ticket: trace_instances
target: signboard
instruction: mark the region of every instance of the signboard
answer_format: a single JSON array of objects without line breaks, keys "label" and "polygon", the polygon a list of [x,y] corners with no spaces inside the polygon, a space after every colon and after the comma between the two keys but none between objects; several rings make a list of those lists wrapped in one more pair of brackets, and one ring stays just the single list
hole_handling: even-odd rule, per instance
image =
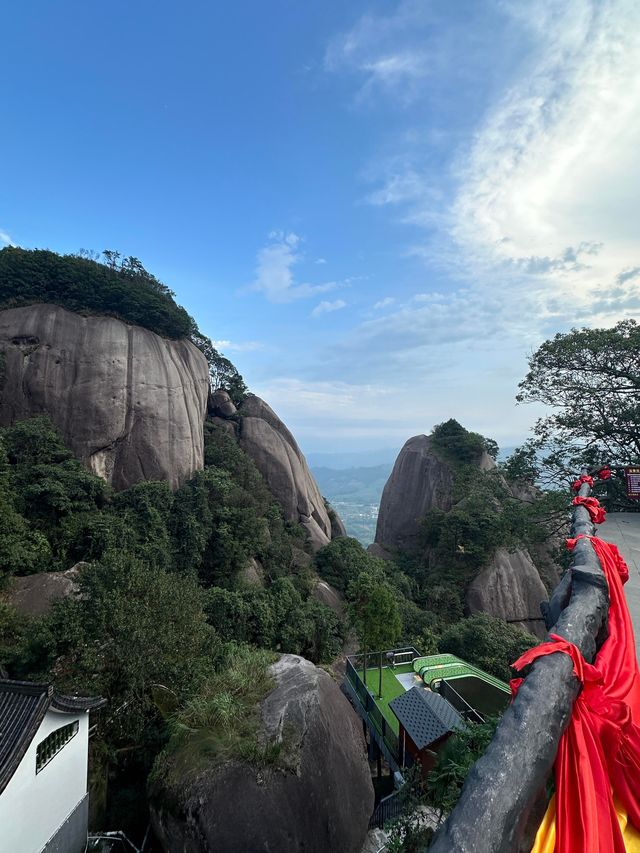
[{"label": "signboard", "polygon": [[625,470],[627,486],[627,498],[640,500],[640,466],[627,466]]}]

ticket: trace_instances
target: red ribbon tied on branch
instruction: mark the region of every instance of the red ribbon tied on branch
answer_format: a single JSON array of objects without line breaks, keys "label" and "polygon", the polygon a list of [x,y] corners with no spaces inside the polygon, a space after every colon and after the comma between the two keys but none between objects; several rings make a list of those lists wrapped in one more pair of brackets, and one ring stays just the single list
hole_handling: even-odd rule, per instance
[{"label": "red ribbon tied on branch", "polygon": [[595,524],[600,524],[604,522],[606,518],[606,512],[604,508],[600,506],[598,499],[593,497],[586,497],[576,496],[571,503],[574,505],[582,505],[588,510],[591,520]]},{"label": "red ribbon tied on branch", "polygon": [[612,474],[611,470],[609,466],[605,466],[599,470],[598,475],[599,480],[607,480],[611,478]]},{"label": "red ribbon tied on branch", "polygon": [[575,491],[579,491],[579,490],[583,483],[587,483],[592,488],[594,481],[592,476],[584,474],[574,481],[571,488]]}]

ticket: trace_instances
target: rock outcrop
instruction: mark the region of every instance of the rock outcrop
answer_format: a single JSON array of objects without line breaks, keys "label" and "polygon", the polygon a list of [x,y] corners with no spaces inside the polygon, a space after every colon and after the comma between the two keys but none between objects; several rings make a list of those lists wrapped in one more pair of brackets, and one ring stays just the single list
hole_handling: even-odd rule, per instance
[{"label": "rock outcrop", "polygon": [[[432,449],[430,436],[418,435],[408,440],[401,451],[383,491],[378,518],[375,542],[368,550],[375,556],[392,559],[395,549],[410,551],[419,547],[419,522],[428,511],[435,508],[446,512],[452,508],[454,479],[453,468]],[[541,619],[540,602],[548,600],[548,593],[539,571],[527,551],[500,548],[470,584],[465,596],[465,608],[469,614],[485,612],[513,623],[538,636],[545,637],[544,624]],[[508,484],[496,469],[495,461],[484,451],[477,463],[480,470],[490,477],[498,477],[506,493],[523,499],[512,484]],[[545,573],[553,577],[553,566],[549,556],[544,565]],[[501,506],[497,496],[494,500],[495,512],[501,512]],[[527,494],[525,499],[532,500],[538,495]]]},{"label": "rock outcrop", "polygon": [[5,600],[15,608],[17,612],[26,617],[35,617],[43,615],[50,611],[54,602],[78,594],[78,581],[81,571],[90,564],[82,562],[65,571],[57,572],[42,572],[25,576],[15,576],[9,579],[7,586],[3,593]]},{"label": "rock outcrop", "polygon": [[203,426],[208,394],[208,365],[199,350],[187,340],[167,340],[144,328],[132,326],[112,317],[80,315],[55,305],[41,304],[0,311],[0,351],[3,355],[3,368],[0,378],[0,425],[6,426],[32,416],[46,414],[59,429],[67,446],[94,472],[121,490],[141,480],[163,480],[176,488],[203,466]]},{"label": "rock outcrop", "polygon": [[169,781],[167,775],[155,780],[150,794],[152,822],[157,837],[165,853],[199,853],[218,850],[227,853],[296,853],[359,852],[366,837],[374,796],[361,728],[356,715],[335,682],[326,673],[297,655],[284,655],[270,668],[276,685],[261,703],[261,727],[258,737],[260,743],[279,743],[281,747],[276,765],[257,768],[237,759],[188,773]]},{"label": "rock outcrop", "polygon": [[419,534],[419,520],[430,510],[436,508],[446,511],[451,508],[453,484],[453,475],[449,466],[432,450],[430,437],[418,434],[408,440],[399,453],[390,476],[383,490],[377,523],[375,543],[387,549],[399,548],[405,550],[411,550],[417,547]]},{"label": "rock outcrop", "polygon": [[240,416],[239,444],[252,459],[262,474],[271,492],[281,505],[287,520],[300,523],[307,532],[314,549],[318,549],[329,543],[332,535],[332,526],[321,494],[304,457],[290,431],[267,404],[257,396],[249,394],[237,410]]},{"label": "rock outcrop", "polygon": [[548,600],[548,593],[528,552],[524,550],[509,551],[499,547],[489,563],[472,582],[466,592],[465,604],[469,614],[486,613],[506,620],[541,638],[547,636],[540,612],[540,602]]}]

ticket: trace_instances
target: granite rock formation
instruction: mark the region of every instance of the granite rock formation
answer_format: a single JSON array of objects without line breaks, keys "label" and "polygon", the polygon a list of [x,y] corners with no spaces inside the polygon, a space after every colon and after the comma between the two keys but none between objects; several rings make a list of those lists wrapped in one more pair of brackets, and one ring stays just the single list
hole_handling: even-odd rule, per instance
[{"label": "granite rock formation", "polygon": [[267,404],[257,396],[249,394],[237,410],[240,416],[239,443],[243,450],[251,457],[263,476],[271,492],[281,505],[286,519],[301,524],[308,534],[314,550],[318,550],[330,541],[332,534],[332,526],[323,498],[293,435]]},{"label": "granite rock formation", "polygon": [[548,594],[540,575],[528,552],[524,550],[509,551],[504,548],[498,548],[488,565],[480,572],[467,589],[465,601],[466,608],[470,614],[485,613],[504,619],[541,638],[546,637],[546,630],[540,614],[540,602],[548,600]]},{"label": "granite rock formation", "polygon": [[339,687],[326,673],[297,655],[283,655],[270,669],[276,685],[261,703],[261,725],[258,741],[281,743],[277,765],[257,768],[239,760],[181,773],[174,768],[173,779],[155,780],[150,792],[152,824],[162,849],[168,853],[195,853],[218,850],[228,853],[253,853],[273,851],[280,853],[325,853],[329,851],[360,853],[366,835],[374,798],[360,722]]},{"label": "granite rock formation", "polygon": [[382,548],[412,550],[418,546],[419,520],[430,510],[436,508],[446,511],[450,509],[452,503],[453,475],[449,466],[432,450],[430,437],[424,435],[418,435],[409,439],[400,451],[382,494],[376,529],[375,543]]},{"label": "granite rock formation", "polygon": [[35,617],[44,615],[50,611],[55,601],[78,594],[78,581],[82,570],[90,565],[88,563],[80,562],[68,570],[59,572],[42,572],[25,576],[15,576],[10,578],[3,593],[3,598],[20,614],[27,617]]},{"label": "granite rock formation", "polygon": [[106,316],[83,316],[54,305],[39,304],[0,311],[0,351],[4,367],[0,379],[0,426],[38,415],[47,415],[60,431],[65,442],[88,468],[120,490],[142,480],[162,480],[177,488],[203,465],[203,426],[208,394],[208,365],[203,355],[187,340],[167,340],[146,329]]},{"label": "granite rock formation", "polygon": [[[395,550],[413,551],[419,547],[420,520],[429,510],[438,509],[446,512],[452,508],[454,479],[452,467],[433,450],[430,437],[420,434],[408,440],[401,451],[383,491],[378,518],[375,542],[368,550],[375,556],[392,559]],[[546,636],[540,612],[540,603],[548,600],[548,593],[539,571],[527,551],[500,548],[472,582],[466,592],[465,605],[468,613],[485,612],[513,623],[540,637]],[[506,491],[519,498],[517,487],[507,483],[495,469],[495,461],[484,451],[478,462],[478,468],[488,476],[498,476]],[[545,576],[554,577],[552,559],[548,554],[543,563]],[[496,497],[494,511],[501,512],[501,505]],[[535,496],[527,493],[526,500],[533,500]]]}]

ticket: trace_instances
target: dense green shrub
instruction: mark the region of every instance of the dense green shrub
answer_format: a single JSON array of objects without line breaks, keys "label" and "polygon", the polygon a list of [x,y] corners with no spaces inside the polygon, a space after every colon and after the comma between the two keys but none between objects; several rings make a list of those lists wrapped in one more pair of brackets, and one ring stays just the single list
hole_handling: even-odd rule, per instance
[{"label": "dense green shrub", "polygon": [[366,551],[358,540],[348,537],[338,537],[316,553],[315,558],[315,564],[320,576],[340,592],[345,594],[350,583],[356,579],[360,573],[373,570],[385,571],[384,561],[372,556]]},{"label": "dense green shrub", "polygon": [[518,628],[488,614],[477,614],[451,625],[441,636],[438,644],[440,652],[447,652],[455,655],[489,673],[505,681],[509,681],[511,674],[510,666],[526,650],[538,644],[538,638]]},{"label": "dense green shrub", "polygon": [[449,813],[458,801],[466,777],[472,766],[485,751],[494,735],[499,719],[492,718],[481,724],[469,722],[465,730],[456,732],[450,736],[444,747],[439,753],[436,765],[428,775],[426,788],[428,802],[445,814]]},{"label": "dense green shrub", "polygon": [[280,578],[265,589],[253,587],[234,590],[212,587],[207,593],[205,608],[208,621],[223,638],[302,655],[317,663],[331,661],[339,653],[343,636],[343,626],[334,612],[329,608],[312,599],[303,599],[289,578]]},{"label": "dense green shrub", "polygon": [[[431,436],[431,445],[448,460],[458,464],[473,464],[478,462],[482,453],[487,447],[487,440],[480,434],[468,431],[453,418],[434,427]],[[494,442],[490,442],[489,449],[497,454],[497,446]]]},{"label": "dense green shrub", "polygon": [[176,304],[170,291],[146,272],[135,273],[115,267],[110,267],[95,260],[69,255],[62,256],[47,250],[30,250],[14,247],[0,249],[0,307],[13,307],[35,303],[54,303],[77,312],[107,314],[144,327],[168,338],[189,337],[195,330],[195,323],[185,310]]}]

